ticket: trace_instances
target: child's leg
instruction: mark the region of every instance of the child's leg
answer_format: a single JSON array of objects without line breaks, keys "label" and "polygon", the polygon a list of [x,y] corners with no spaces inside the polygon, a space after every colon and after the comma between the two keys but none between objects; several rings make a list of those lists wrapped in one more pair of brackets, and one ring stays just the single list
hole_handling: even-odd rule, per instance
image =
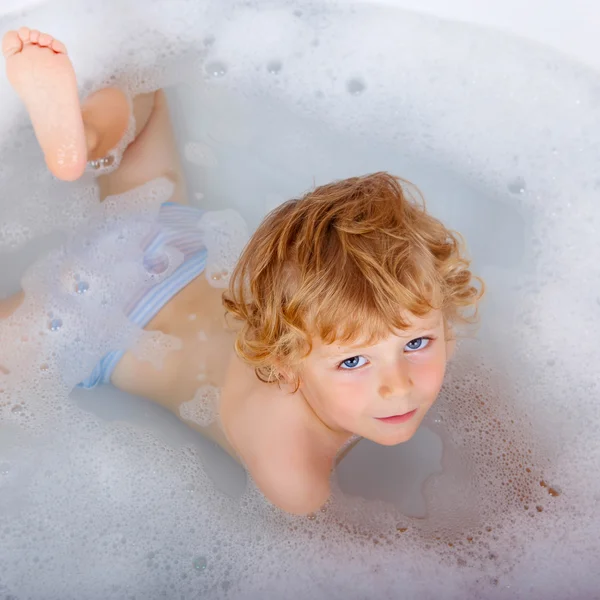
[{"label": "child's leg", "polygon": [[176,185],[170,201],[187,204],[187,194],[184,178],[169,114],[166,97],[162,89],[154,93],[135,97],[133,104],[134,115],[136,119],[136,136],[133,142],[127,147],[118,169],[107,175],[97,178],[100,188],[101,198],[123,193],[159,177],[166,177]]},{"label": "child's leg", "polygon": [[[51,172],[60,179],[75,180],[83,174],[87,161],[101,158],[119,143],[127,128],[130,106],[124,94],[116,88],[105,88],[91,95],[80,108],[74,71],[64,45],[47,34],[21,27],[18,32],[12,31],[5,34],[2,45],[9,80],[26,105],[37,137]],[[135,139],[125,151],[120,167],[114,172],[99,178],[101,197],[121,193],[161,176],[169,177],[176,185],[173,201],[186,202],[183,177],[164,93],[159,91],[137,96],[133,101],[133,110],[136,121]]]},{"label": "child's leg", "polygon": [[[6,72],[9,80],[27,107],[38,140],[50,170],[58,179],[75,180],[83,174],[87,161],[101,158],[110,150],[115,147],[126,131],[129,120],[129,104],[124,94],[116,88],[106,88],[91,95],[80,108],[75,74],[64,45],[47,34],[23,27],[18,32],[10,31],[3,37],[2,48],[6,61]],[[145,117],[146,121],[150,113],[146,111]]]},{"label": "child's leg", "polygon": [[[19,32],[10,31],[5,35],[2,44],[9,80],[26,104],[39,142],[44,152],[48,166],[54,175],[62,179],[76,179],[81,176],[88,160],[100,159],[119,142],[128,125],[130,107],[123,93],[115,88],[105,88],[91,95],[80,108],[77,93],[77,86],[72,66],[64,46],[47,34],[21,27]],[[160,90],[135,97],[132,104],[136,124],[135,139],[126,149],[118,169],[98,178],[101,200],[107,196],[122,193],[161,176],[170,178],[176,186],[171,201],[183,203],[187,201],[185,186],[164,93]],[[23,300],[23,292],[0,301],[0,319],[10,316]],[[65,148],[74,150],[66,153]]]}]

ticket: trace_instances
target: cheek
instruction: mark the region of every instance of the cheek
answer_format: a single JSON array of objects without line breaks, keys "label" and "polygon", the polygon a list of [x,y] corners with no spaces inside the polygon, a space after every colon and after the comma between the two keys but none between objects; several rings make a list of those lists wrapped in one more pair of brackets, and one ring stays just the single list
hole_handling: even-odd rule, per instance
[{"label": "cheek", "polygon": [[358,403],[363,395],[361,392],[364,386],[360,377],[347,377],[340,373],[322,372],[318,374],[309,374],[305,373],[301,380],[301,389],[306,393],[323,408],[327,409],[331,413],[335,413],[352,411],[354,406]]},{"label": "cheek", "polygon": [[326,387],[328,396],[330,400],[330,405],[332,409],[339,413],[353,414],[363,411],[368,404],[370,396],[368,392],[369,386],[368,378],[360,374],[356,373],[351,376],[346,377],[342,376],[332,379]]},{"label": "cheek", "polygon": [[439,392],[443,382],[445,371],[445,363],[444,359],[439,361],[433,361],[423,365],[419,365],[416,371],[415,376],[419,383],[419,388],[426,394],[435,398]]}]

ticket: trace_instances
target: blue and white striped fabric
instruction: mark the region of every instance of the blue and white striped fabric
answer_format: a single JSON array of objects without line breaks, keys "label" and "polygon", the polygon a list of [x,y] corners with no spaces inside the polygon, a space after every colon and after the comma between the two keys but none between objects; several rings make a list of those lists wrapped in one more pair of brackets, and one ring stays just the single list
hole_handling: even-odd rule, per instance
[{"label": "blue and white striped fabric", "polygon": [[[162,272],[161,263],[166,259],[162,249],[166,246],[174,247],[183,254],[184,260],[169,277],[149,289],[143,290],[133,297],[124,309],[129,320],[141,328],[146,326],[165,304],[188,284],[205,270],[207,251],[203,244],[198,224],[199,219],[204,211],[194,207],[168,202],[161,206],[158,219],[158,230],[149,237],[144,249],[144,266],[150,271]],[[101,384],[109,383],[114,370],[125,353],[122,349],[105,355],[96,366],[90,376],[77,386],[89,389]]]}]

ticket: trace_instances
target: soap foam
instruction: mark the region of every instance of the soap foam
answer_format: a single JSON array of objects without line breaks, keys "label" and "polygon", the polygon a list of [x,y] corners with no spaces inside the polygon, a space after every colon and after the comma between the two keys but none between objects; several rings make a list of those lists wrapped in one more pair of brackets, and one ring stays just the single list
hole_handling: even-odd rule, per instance
[{"label": "soap foam", "polygon": [[206,211],[202,216],[198,225],[207,250],[207,261],[205,271],[205,275],[209,283],[214,287],[225,288],[229,285],[229,281],[237,260],[249,238],[249,234],[246,223],[239,213],[230,209],[219,211]]},{"label": "soap foam", "polygon": [[[211,168],[198,194],[259,219],[274,199],[297,195],[313,184],[390,162],[377,148],[395,148],[398,165],[420,156],[433,179],[446,168],[504,201],[502,212],[522,216],[528,234],[514,263],[506,263],[510,247],[493,253],[487,242],[493,233],[447,205],[445,189],[427,197],[431,210],[445,214],[494,260],[476,256],[476,268],[488,280],[489,298],[478,342],[466,339],[449,369],[442,393],[427,422],[444,440],[444,472],[425,485],[428,519],[408,519],[392,504],[343,495],[334,481],[334,497],[323,510],[307,519],[283,515],[264,500],[251,481],[241,499],[224,496],[203,469],[206,458],[193,447],[165,443],[158,434],[126,423],[107,423],[75,406],[66,395],[102,354],[118,343],[133,343],[141,334],[118,315],[128,288],[156,276],[138,268],[139,241],[169,190],[159,182],[108,203],[100,216],[91,179],[67,185],[48,176],[23,110],[1,81],[0,211],[0,250],[13,254],[33,239],[58,229],[67,233],[66,249],[51,252],[24,277],[25,302],[12,317],[0,323],[3,353],[0,362],[0,530],[2,534],[0,591],[8,597],[59,598],[201,597],[372,598],[466,598],[595,597],[600,584],[596,566],[600,523],[597,517],[600,415],[598,361],[599,262],[596,257],[600,152],[594,133],[600,120],[600,77],[550,50],[489,31],[378,7],[277,1],[266,9],[255,2],[130,2],[125,12],[113,0],[94,4],[56,0],[20,19],[53,32],[67,44],[82,85],[82,96],[108,83],[121,85],[131,95],[171,83],[199,84],[195,128],[181,143],[196,167]],[[210,283],[224,285],[244,238],[233,215],[207,214]],[[299,126],[266,156],[256,114],[237,105],[263,105],[275,129],[282,113]],[[354,158],[356,147],[370,148],[380,162]],[[100,230],[106,243],[86,249],[84,240]],[[221,177],[222,196],[210,193],[211,177]],[[131,257],[107,279],[105,265],[121,265],[123,256]],[[68,29],[60,15],[69,14],[78,29]],[[261,193],[253,194],[256,179],[268,180]],[[126,227],[124,239],[109,236]],[[236,165],[227,172],[227,154]],[[512,248],[516,238],[501,240]]]},{"label": "soap foam", "polygon": [[192,400],[184,403],[180,406],[179,411],[180,417],[184,420],[190,421],[205,428],[218,419],[218,409],[220,394],[219,389],[209,385],[205,385],[198,388]]}]

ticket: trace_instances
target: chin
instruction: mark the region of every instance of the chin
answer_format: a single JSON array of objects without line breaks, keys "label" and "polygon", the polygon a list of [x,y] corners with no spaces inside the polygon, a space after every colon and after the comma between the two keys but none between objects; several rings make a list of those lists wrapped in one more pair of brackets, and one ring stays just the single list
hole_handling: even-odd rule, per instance
[{"label": "chin", "polygon": [[388,446],[393,446],[398,445],[404,443],[408,441],[413,437],[416,432],[416,427],[415,429],[411,429],[407,431],[401,431],[385,436],[380,435],[370,439],[379,445]]}]

